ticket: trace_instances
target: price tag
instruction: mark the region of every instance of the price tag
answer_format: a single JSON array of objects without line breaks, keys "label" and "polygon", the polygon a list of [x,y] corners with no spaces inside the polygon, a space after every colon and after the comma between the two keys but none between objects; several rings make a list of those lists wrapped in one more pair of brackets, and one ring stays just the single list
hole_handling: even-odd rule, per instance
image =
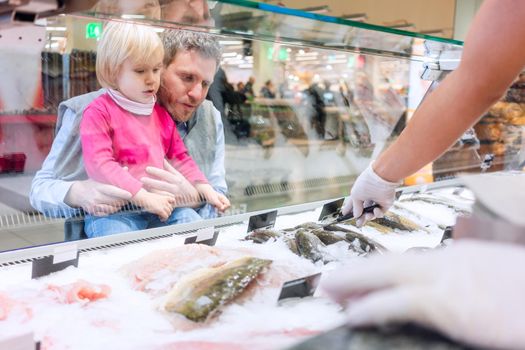
[{"label": "price tag", "polygon": [[33,332],[24,333],[4,339],[0,339],[0,349],[19,350],[38,350],[40,347],[40,343],[35,343],[34,336]]},{"label": "price tag", "polygon": [[269,212],[257,215],[252,216],[250,217],[247,232],[250,232],[257,229],[266,228],[272,228],[274,225],[276,220],[277,214],[277,210],[274,210]]},{"label": "price tag", "polygon": [[322,208],[318,221],[322,221],[328,217],[329,216],[333,216],[333,214],[338,213],[344,202],[344,198],[340,198],[340,199],[330,202],[326,203]]},{"label": "price tag", "polygon": [[192,236],[185,239],[184,244],[190,244],[194,243],[203,244],[211,246],[214,246],[218,237],[219,231],[215,230],[214,226],[210,226],[212,227],[208,227],[197,230],[195,236]]},{"label": "price tag", "polygon": [[321,273],[316,274],[297,279],[285,282],[282,287],[278,300],[279,301],[289,298],[301,298],[309,296],[313,296],[318,285],[321,277]]},{"label": "price tag", "polygon": [[78,267],[79,254],[77,244],[66,244],[58,247],[54,249],[53,255],[34,260],[32,264],[32,278],[39,278],[64,269],[70,266]]}]

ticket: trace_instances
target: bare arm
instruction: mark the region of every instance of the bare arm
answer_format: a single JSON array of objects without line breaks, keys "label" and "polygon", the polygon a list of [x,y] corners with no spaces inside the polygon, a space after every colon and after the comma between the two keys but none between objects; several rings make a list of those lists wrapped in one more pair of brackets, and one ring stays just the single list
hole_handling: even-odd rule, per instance
[{"label": "bare arm", "polygon": [[397,141],[388,148],[374,163],[374,171],[386,181],[396,182],[413,173],[435,159],[441,154],[496,101],[505,91],[525,65],[525,26],[523,20],[525,13],[525,1],[517,0],[487,0],[482,6],[471,27],[465,43],[461,63],[457,70],[450,74],[443,82],[421,105]]}]

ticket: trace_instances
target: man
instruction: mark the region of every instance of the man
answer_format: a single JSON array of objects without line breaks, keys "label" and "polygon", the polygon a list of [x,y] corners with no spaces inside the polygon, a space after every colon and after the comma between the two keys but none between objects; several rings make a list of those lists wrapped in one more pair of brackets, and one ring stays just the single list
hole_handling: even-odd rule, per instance
[{"label": "man", "polygon": [[[224,138],[223,127],[219,112],[205,98],[221,59],[221,51],[217,41],[206,33],[178,31],[167,31],[162,38],[165,49],[164,65],[158,97],[160,102],[171,114],[190,154],[216,190],[222,193],[227,191],[224,166]],[[83,110],[93,99],[102,94],[103,90],[75,97],[60,104],[58,111],[57,133],[50,152],[43,164],[42,169],[36,174],[31,187],[30,200],[33,207],[47,215],[57,217],[61,216],[70,217],[78,214],[80,209],[94,215],[107,215],[118,211],[131,198],[131,194],[119,188],[88,179],[84,167],[78,130]],[[181,207],[196,203],[198,197],[195,190],[188,181],[166,162],[164,169],[148,168],[147,172],[153,177],[142,179],[148,190],[173,194],[179,201]],[[197,211],[204,218],[214,216],[214,210],[207,205]]]}]

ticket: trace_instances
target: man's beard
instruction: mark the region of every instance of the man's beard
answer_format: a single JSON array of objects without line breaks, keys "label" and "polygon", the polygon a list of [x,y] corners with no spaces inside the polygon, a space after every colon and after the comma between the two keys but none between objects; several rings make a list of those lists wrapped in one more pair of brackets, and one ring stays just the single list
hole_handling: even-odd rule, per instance
[{"label": "man's beard", "polygon": [[174,120],[180,122],[185,122],[187,118],[178,114],[175,107],[177,103],[175,99],[173,99],[171,94],[161,87],[159,90],[158,97],[159,102],[169,113]]}]

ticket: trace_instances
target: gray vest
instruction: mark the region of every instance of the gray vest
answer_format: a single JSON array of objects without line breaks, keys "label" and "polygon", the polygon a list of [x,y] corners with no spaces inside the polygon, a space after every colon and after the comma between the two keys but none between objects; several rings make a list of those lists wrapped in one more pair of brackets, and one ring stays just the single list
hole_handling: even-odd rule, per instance
[{"label": "gray vest", "polygon": [[[58,179],[66,181],[83,180],[88,178],[84,165],[79,131],[81,118],[86,107],[96,98],[104,93],[104,88],[98,91],[74,97],[61,103],[58,108],[56,131],[57,133],[62,125],[63,117],[68,108],[75,112],[75,118],[72,131],[68,136],[62,148],[59,152],[54,168],[55,175]],[[209,101],[205,100],[202,104],[196,111],[195,115],[188,121],[188,130],[187,134],[183,139],[189,153],[206,177],[210,174],[215,156],[215,145],[217,136],[215,123],[213,115],[214,111],[213,104]]]},{"label": "gray vest", "polygon": [[80,131],[80,122],[85,108],[95,99],[104,93],[105,89],[103,89],[71,98],[63,102],[59,105],[58,110],[56,129],[57,134],[62,125],[64,115],[67,109],[71,110],[75,113],[75,117],[71,133],[68,136],[62,148],[59,152],[54,168],[55,175],[57,179],[66,181],[83,180],[87,179],[88,177],[84,167],[79,129]]},{"label": "gray vest", "polygon": [[186,146],[190,155],[207,178],[208,178],[212,170],[212,166],[215,159],[217,134],[216,126],[213,112],[218,113],[210,100],[205,100],[197,110],[194,116],[188,122],[188,129],[187,133],[183,138],[184,143]]}]

